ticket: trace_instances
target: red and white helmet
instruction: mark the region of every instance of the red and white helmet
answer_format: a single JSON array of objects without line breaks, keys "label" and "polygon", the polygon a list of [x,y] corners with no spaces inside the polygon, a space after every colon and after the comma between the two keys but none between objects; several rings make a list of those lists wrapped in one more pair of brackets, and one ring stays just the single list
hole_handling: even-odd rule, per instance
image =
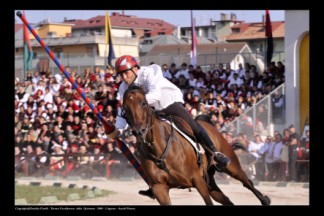
[{"label": "red and white helmet", "polygon": [[129,55],[125,55],[118,58],[115,64],[115,68],[117,73],[121,73],[131,69],[134,67],[136,67],[140,68],[140,65],[139,67],[138,63],[134,57]]}]

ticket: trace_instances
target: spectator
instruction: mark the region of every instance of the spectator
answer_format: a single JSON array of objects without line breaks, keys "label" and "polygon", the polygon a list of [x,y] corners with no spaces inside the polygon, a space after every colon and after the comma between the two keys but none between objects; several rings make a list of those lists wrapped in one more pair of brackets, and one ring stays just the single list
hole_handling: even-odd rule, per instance
[{"label": "spectator", "polygon": [[189,86],[196,88],[197,82],[197,80],[194,76],[193,72],[189,72],[189,78],[188,83],[189,81]]},{"label": "spectator", "polygon": [[273,118],[273,122],[276,124],[281,124],[285,122],[284,105],[284,98],[281,92],[281,90],[277,90],[272,98],[272,102]]},{"label": "spectator", "polygon": [[185,101],[185,105],[184,103],[185,108],[194,119],[197,115],[197,110],[190,105],[190,103],[186,102]]},{"label": "spectator", "polygon": [[20,147],[19,146],[15,146],[15,172],[19,173],[23,173],[25,170],[25,159],[24,155],[21,151]]},{"label": "spectator", "polygon": [[34,161],[35,162],[34,167],[36,173],[39,169],[41,172],[37,175],[41,176],[44,176],[45,172],[45,170],[43,168],[44,166],[49,164],[48,160],[47,159],[47,154],[44,150],[42,146],[37,146],[35,150],[35,154]]},{"label": "spectator", "polygon": [[246,76],[246,71],[247,70],[243,69],[242,63],[239,63],[238,66],[238,68],[236,72],[238,73],[239,78],[243,79],[244,81],[246,79],[245,74]]},{"label": "spectator", "polygon": [[182,63],[181,67],[181,71],[180,69],[175,76],[177,78],[178,78],[182,75],[183,75],[185,79],[189,79],[188,68],[187,70],[187,65],[186,63]]},{"label": "spectator", "polygon": [[64,164],[65,166],[64,160],[64,156],[62,156],[66,153],[62,150],[62,146],[57,143],[53,141],[52,140],[53,144],[52,148],[51,148],[53,152],[51,157],[50,158],[50,165],[51,175],[53,175],[57,172],[60,172],[64,170]]},{"label": "spectator", "polygon": [[289,169],[289,180],[292,181],[297,181],[297,159],[298,151],[297,149],[299,140],[299,136],[296,132],[296,130],[294,126],[292,125],[290,125],[289,130],[290,135],[289,138],[289,149],[289,160],[288,165]]},{"label": "spectator", "polygon": [[264,180],[265,173],[264,164],[264,157],[261,157],[263,156],[259,154],[259,152],[264,143],[261,138],[259,134],[255,135],[254,140],[249,143],[249,147],[248,150],[258,161],[255,165],[255,169],[254,173],[256,177],[257,180],[262,181]]},{"label": "spectator", "polygon": [[284,181],[285,173],[285,161],[284,163],[281,159],[281,154],[283,147],[282,139],[282,135],[280,133],[276,133],[278,134],[275,134],[275,144],[273,156],[275,162],[274,163],[275,174],[274,175],[276,176],[275,180],[280,181]]},{"label": "spectator", "polygon": [[100,149],[101,149],[101,145],[98,144],[94,146],[93,154],[95,155],[90,157],[90,161],[93,167],[93,169],[100,173],[101,176],[104,176],[105,174],[105,165],[104,156],[100,155],[101,154]]},{"label": "spectator", "polygon": [[[267,136],[263,146],[259,149],[258,153],[264,157],[264,160],[261,160],[257,163],[260,163],[260,168],[263,170],[267,170],[267,173],[266,171],[265,176],[262,176],[262,179],[265,179],[269,181],[274,181],[276,180],[275,171],[275,161],[273,156],[274,154],[275,143],[273,141],[272,143],[272,138],[271,136]],[[264,163],[265,161],[265,165]],[[265,166],[266,164],[266,168]]]},{"label": "spectator", "polygon": [[20,86],[18,89],[18,91],[15,97],[16,101],[17,99],[19,103],[18,106],[24,105],[24,103],[26,103],[29,97],[29,94],[25,92],[25,91],[24,87]]},{"label": "spectator", "polygon": [[299,172],[300,180],[305,181],[309,180],[308,179],[309,169],[309,156],[310,138],[309,140],[310,131],[308,130],[305,131],[305,135],[302,139],[298,148],[298,159],[304,161],[299,163],[299,167],[298,168]]},{"label": "spectator", "polygon": [[163,64],[162,66],[162,70],[163,76],[169,80],[171,80],[172,76],[168,69],[168,68],[167,64]]}]

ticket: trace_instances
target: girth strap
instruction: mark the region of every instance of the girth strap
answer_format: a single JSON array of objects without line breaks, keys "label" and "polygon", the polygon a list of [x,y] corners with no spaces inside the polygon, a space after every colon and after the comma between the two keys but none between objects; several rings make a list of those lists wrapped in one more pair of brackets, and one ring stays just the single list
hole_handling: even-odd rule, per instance
[{"label": "girth strap", "polygon": [[170,143],[171,145],[174,135],[174,128],[171,124],[171,132],[169,138],[167,142],[166,148],[165,148],[163,153],[161,157],[162,158],[156,159],[156,163],[158,167],[167,171],[168,173],[168,170],[165,164],[165,159],[167,155],[170,148]]}]

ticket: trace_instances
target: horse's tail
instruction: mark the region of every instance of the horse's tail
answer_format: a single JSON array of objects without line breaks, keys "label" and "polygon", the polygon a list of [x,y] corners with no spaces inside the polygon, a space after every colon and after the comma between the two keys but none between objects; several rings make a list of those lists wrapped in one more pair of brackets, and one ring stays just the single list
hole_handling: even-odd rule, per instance
[{"label": "horse's tail", "polygon": [[241,149],[246,152],[248,152],[248,151],[245,146],[241,143],[235,143],[231,145],[234,151],[237,150]]}]

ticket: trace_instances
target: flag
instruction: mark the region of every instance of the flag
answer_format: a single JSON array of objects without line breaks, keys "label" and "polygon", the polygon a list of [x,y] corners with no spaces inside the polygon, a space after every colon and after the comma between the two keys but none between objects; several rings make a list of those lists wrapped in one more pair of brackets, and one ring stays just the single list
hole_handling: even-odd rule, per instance
[{"label": "flag", "polygon": [[112,40],[111,27],[110,19],[108,13],[108,11],[106,11],[105,28],[106,38],[106,42],[109,46],[108,55],[108,65],[112,66],[111,60],[115,58],[115,54],[114,52]]},{"label": "flag", "polygon": [[195,25],[192,13],[192,9],[191,12],[191,25],[192,29],[191,30],[192,36],[192,40],[190,56],[190,64],[194,66],[198,65],[197,64],[197,54],[196,47],[198,43],[197,40],[195,29]]},{"label": "flag", "polygon": [[266,10],[265,23],[265,35],[267,39],[267,47],[266,60],[267,66],[269,66],[271,62],[273,54],[273,43],[272,30],[272,26],[271,24],[269,10]]},{"label": "flag", "polygon": [[[24,25],[23,27],[23,31],[24,49],[24,76],[27,72],[27,71],[31,69],[32,67],[32,62],[33,54],[29,38],[28,30],[26,25]],[[23,15],[25,18],[25,13],[23,10]]]}]

